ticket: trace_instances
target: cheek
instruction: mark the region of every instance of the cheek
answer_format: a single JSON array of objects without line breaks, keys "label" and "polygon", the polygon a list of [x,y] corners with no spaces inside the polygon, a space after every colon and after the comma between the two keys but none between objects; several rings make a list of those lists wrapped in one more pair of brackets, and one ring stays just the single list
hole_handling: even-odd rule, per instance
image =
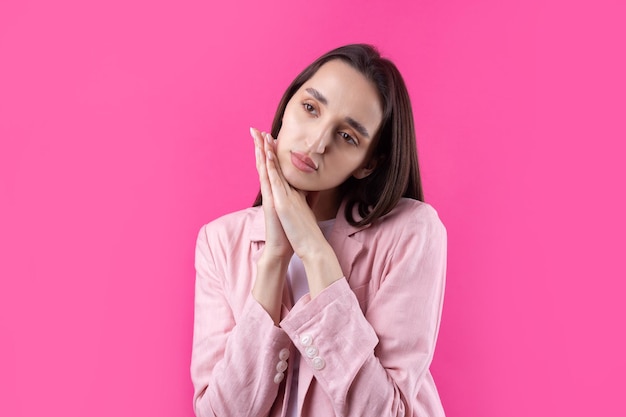
[{"label": "cheek", "polygon": [[293,116],[289,117],[286,114],[283,119],[281,128],[277,138],[277,142],[280,150],[280,146],[287,146],[294,143],[300,135],[303,128],[301,123],[296,120]]},{"label": "cheek", "polygon": [[289,130],[282,127],[277,139],[275,143],[275,152],[278,156],[279,162],[282,166],[286,161],[286,159],[293,147],[293,140],[291,140],[292,136],[289,131]]},{"label": "cheek", "polygon": [[293,131],[299,124],[299,122],[297,116],[292,112],[285,112],[285,113],[282,119],[282,123],[281,132],[285,131]]}]

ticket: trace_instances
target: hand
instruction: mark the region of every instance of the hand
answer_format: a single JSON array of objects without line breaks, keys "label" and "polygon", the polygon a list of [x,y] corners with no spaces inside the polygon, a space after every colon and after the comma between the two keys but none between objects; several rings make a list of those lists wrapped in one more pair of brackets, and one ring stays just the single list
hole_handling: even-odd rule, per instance
[{"label": "hand", "polygon": [[[307,276],[311,297],[315,297],[325,288],[343,276],[341,268],[333,250],[322,234],[311,206],[315,205],[319,196],[317,192],[303,192],[292,187],[284,177],[276,155],[274,141],[270,134],[260,134],[255,130],[251,130],[257,150],[257,167],[261,184],[266,226],[266,246],[258,265],[257,280],[252,293],[278,324],[280,312],[277,291],[281,290],[289,259],[280,258],[280,253],[292,255],[294,251],[302,260]],[[278,254],[280,260],[273,269],[280,271],[276,274],[269,272],[268,257],[264,258],[266,252],[273,255]],[[269,276],[284,277],[281,281],[267,280]],[[290,248],[287,253],[285,248]]]},{"label": "hand", "polygon": [[265,134],[260,133],[257,129],[251,128],[250,131],[254,140],[255,148],[256,167],[258,172],[262,197],[262,204],[265,220],[266,239],[264,251],[262,255],[266,260],[284,262],[288,262],[294,252],[286,236],[280,221],[277,215],[274,204],[274,198],[269,180],[267,164],[267,151],[275,146],[266,140]]},{"label": "hand", "polygon": [[326,247],[327,243],[317,223],[316,216],[311,208],[316,204],[319,192],[305,192],[292,187],[283,175],[276,153],[274,141],[270,134],[265,134],[266,168],[270,193],[272,200],[272,205],[290,245],[298,256],[304,260],[305,256],[317,254],[319,248]]},{"label": "hand", "polygon": [[270,147],[258,130],[251,128],[250,133],[254,140],[256,164],[260,182],[262,198],[262,208],[264,212],[266,241],[263,251],[257,262],[257,273],[252,291],[252,295],[270,316],[277,326],[280,321],[283,289],[288,265],[293,254],[293,250],[286,236],[274,207],[274,202],[267,170],[267,159],[266,148]]}]

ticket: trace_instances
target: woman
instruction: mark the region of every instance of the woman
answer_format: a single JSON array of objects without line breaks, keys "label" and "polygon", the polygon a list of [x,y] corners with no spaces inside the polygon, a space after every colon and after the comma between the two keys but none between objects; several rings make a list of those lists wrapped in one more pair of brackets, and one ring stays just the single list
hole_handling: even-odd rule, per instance
[{"label": "woman", "polygon": [[254,207],[224,216],[203,227],[197,240],[195,321],[191,372],[195,390],[194,407],[197,416],[444,416],[443,409],[429,370],[440,321],[445,279],[446,232],[436,213],[422,198],[411,106],[404,82],[395,66],[369,45],[348,45],[325,54],[304,70],[290,85],[280,103],[269,135],[251,128],[261,189]]}]

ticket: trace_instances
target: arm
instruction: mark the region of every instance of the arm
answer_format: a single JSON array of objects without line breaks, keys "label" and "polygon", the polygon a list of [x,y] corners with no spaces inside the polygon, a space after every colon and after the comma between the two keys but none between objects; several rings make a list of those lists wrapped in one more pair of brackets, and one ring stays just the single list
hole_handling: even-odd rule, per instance
[{"label": "arm", "polygon": [[209,236],[218,236],[216,231],[209,232],[206,225],[198,237],[196,252],[196,290],[194,336],[191,371],[194,385],[194,408],[197,416],[262,416],[268,413],[277,396],[278,388],[284,374],[277,367],[282,358],[284,367],[284,352],[291,342],[282,329],[276,326],[280,319],[284,281],[287,267],[293,251],[286,237],[275,212],[271,190],[267,176],[265,142],[259,130],[250,129],[255,145],[255,157],[263,198],[266,238],[262,254],[258,260],[253,287],[240,316],[235,319],[228,297],[235,297],[233,290],[225,287],[225,278],[219,267],[228,263],[223,254],[216,259],[212,251],[220,247],[219,242],[209,246]]},{"label": "arm", "polygon": [[262,416],[267,415],[277,395],[279,384],[274,381],[277,372],[276,368],[281,350],[289,347],[290,341],[283,331],[275,326],[272,319],[253,297],[249,295],[240,316],[236,319],[228,300],[224,279],[218,271],[208,238],[206,225],[198,236],[196,250],[196,281],[193,347],[191,366],[191,374],[194,387],[194,409],[197,417],[212,416]]},{"label": "arm", "polygon": [[276,212],[274,205],[274,199],[268,175],[266,148],[272,148],[271,138],[251,127],[250,132],[255,144],[255,157],[262,195],[266,237],[265,246],[257,264],[257,274],[252,293],[253,297],[260,303],[276,324],[280,321],[282,294],[286,273],[293,250],[286,236]]},{"label": "arm", "polygon": [[[331,400],[337,415],[382,416],[414,415],[416,407],[420,407],[418,399],[420,388],[430,376],[428,371],[433,355],[440,319],[445,279],[446,245],[445,229],[431,208],[424,206],[419,218],[404,227],[392,251],[386,274],[381,281],[380,287],[370,302],[366,315],[362,313],[357,300],[344,278],[333,283],[314,298],[306,297],[300,300],[281,324],[311,368],[315,378]],[[307,348],[301,339],[303,335],[309,335],[318,354],[313,358],[307,358]],[[315,357],[323,359],[316,362]]]}]

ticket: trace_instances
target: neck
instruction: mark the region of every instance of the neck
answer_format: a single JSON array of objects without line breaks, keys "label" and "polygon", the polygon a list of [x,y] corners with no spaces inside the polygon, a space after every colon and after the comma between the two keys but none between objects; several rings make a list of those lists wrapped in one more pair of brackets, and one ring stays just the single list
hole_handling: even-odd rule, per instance
[{"label": "neck", "polygon": [[337,216],[337,212],[341,203],[341,198],[336,188],[330,190],[320,191],[312,203],[311,208],[315,216],[317,221],[322,221],[332,219]]}]

